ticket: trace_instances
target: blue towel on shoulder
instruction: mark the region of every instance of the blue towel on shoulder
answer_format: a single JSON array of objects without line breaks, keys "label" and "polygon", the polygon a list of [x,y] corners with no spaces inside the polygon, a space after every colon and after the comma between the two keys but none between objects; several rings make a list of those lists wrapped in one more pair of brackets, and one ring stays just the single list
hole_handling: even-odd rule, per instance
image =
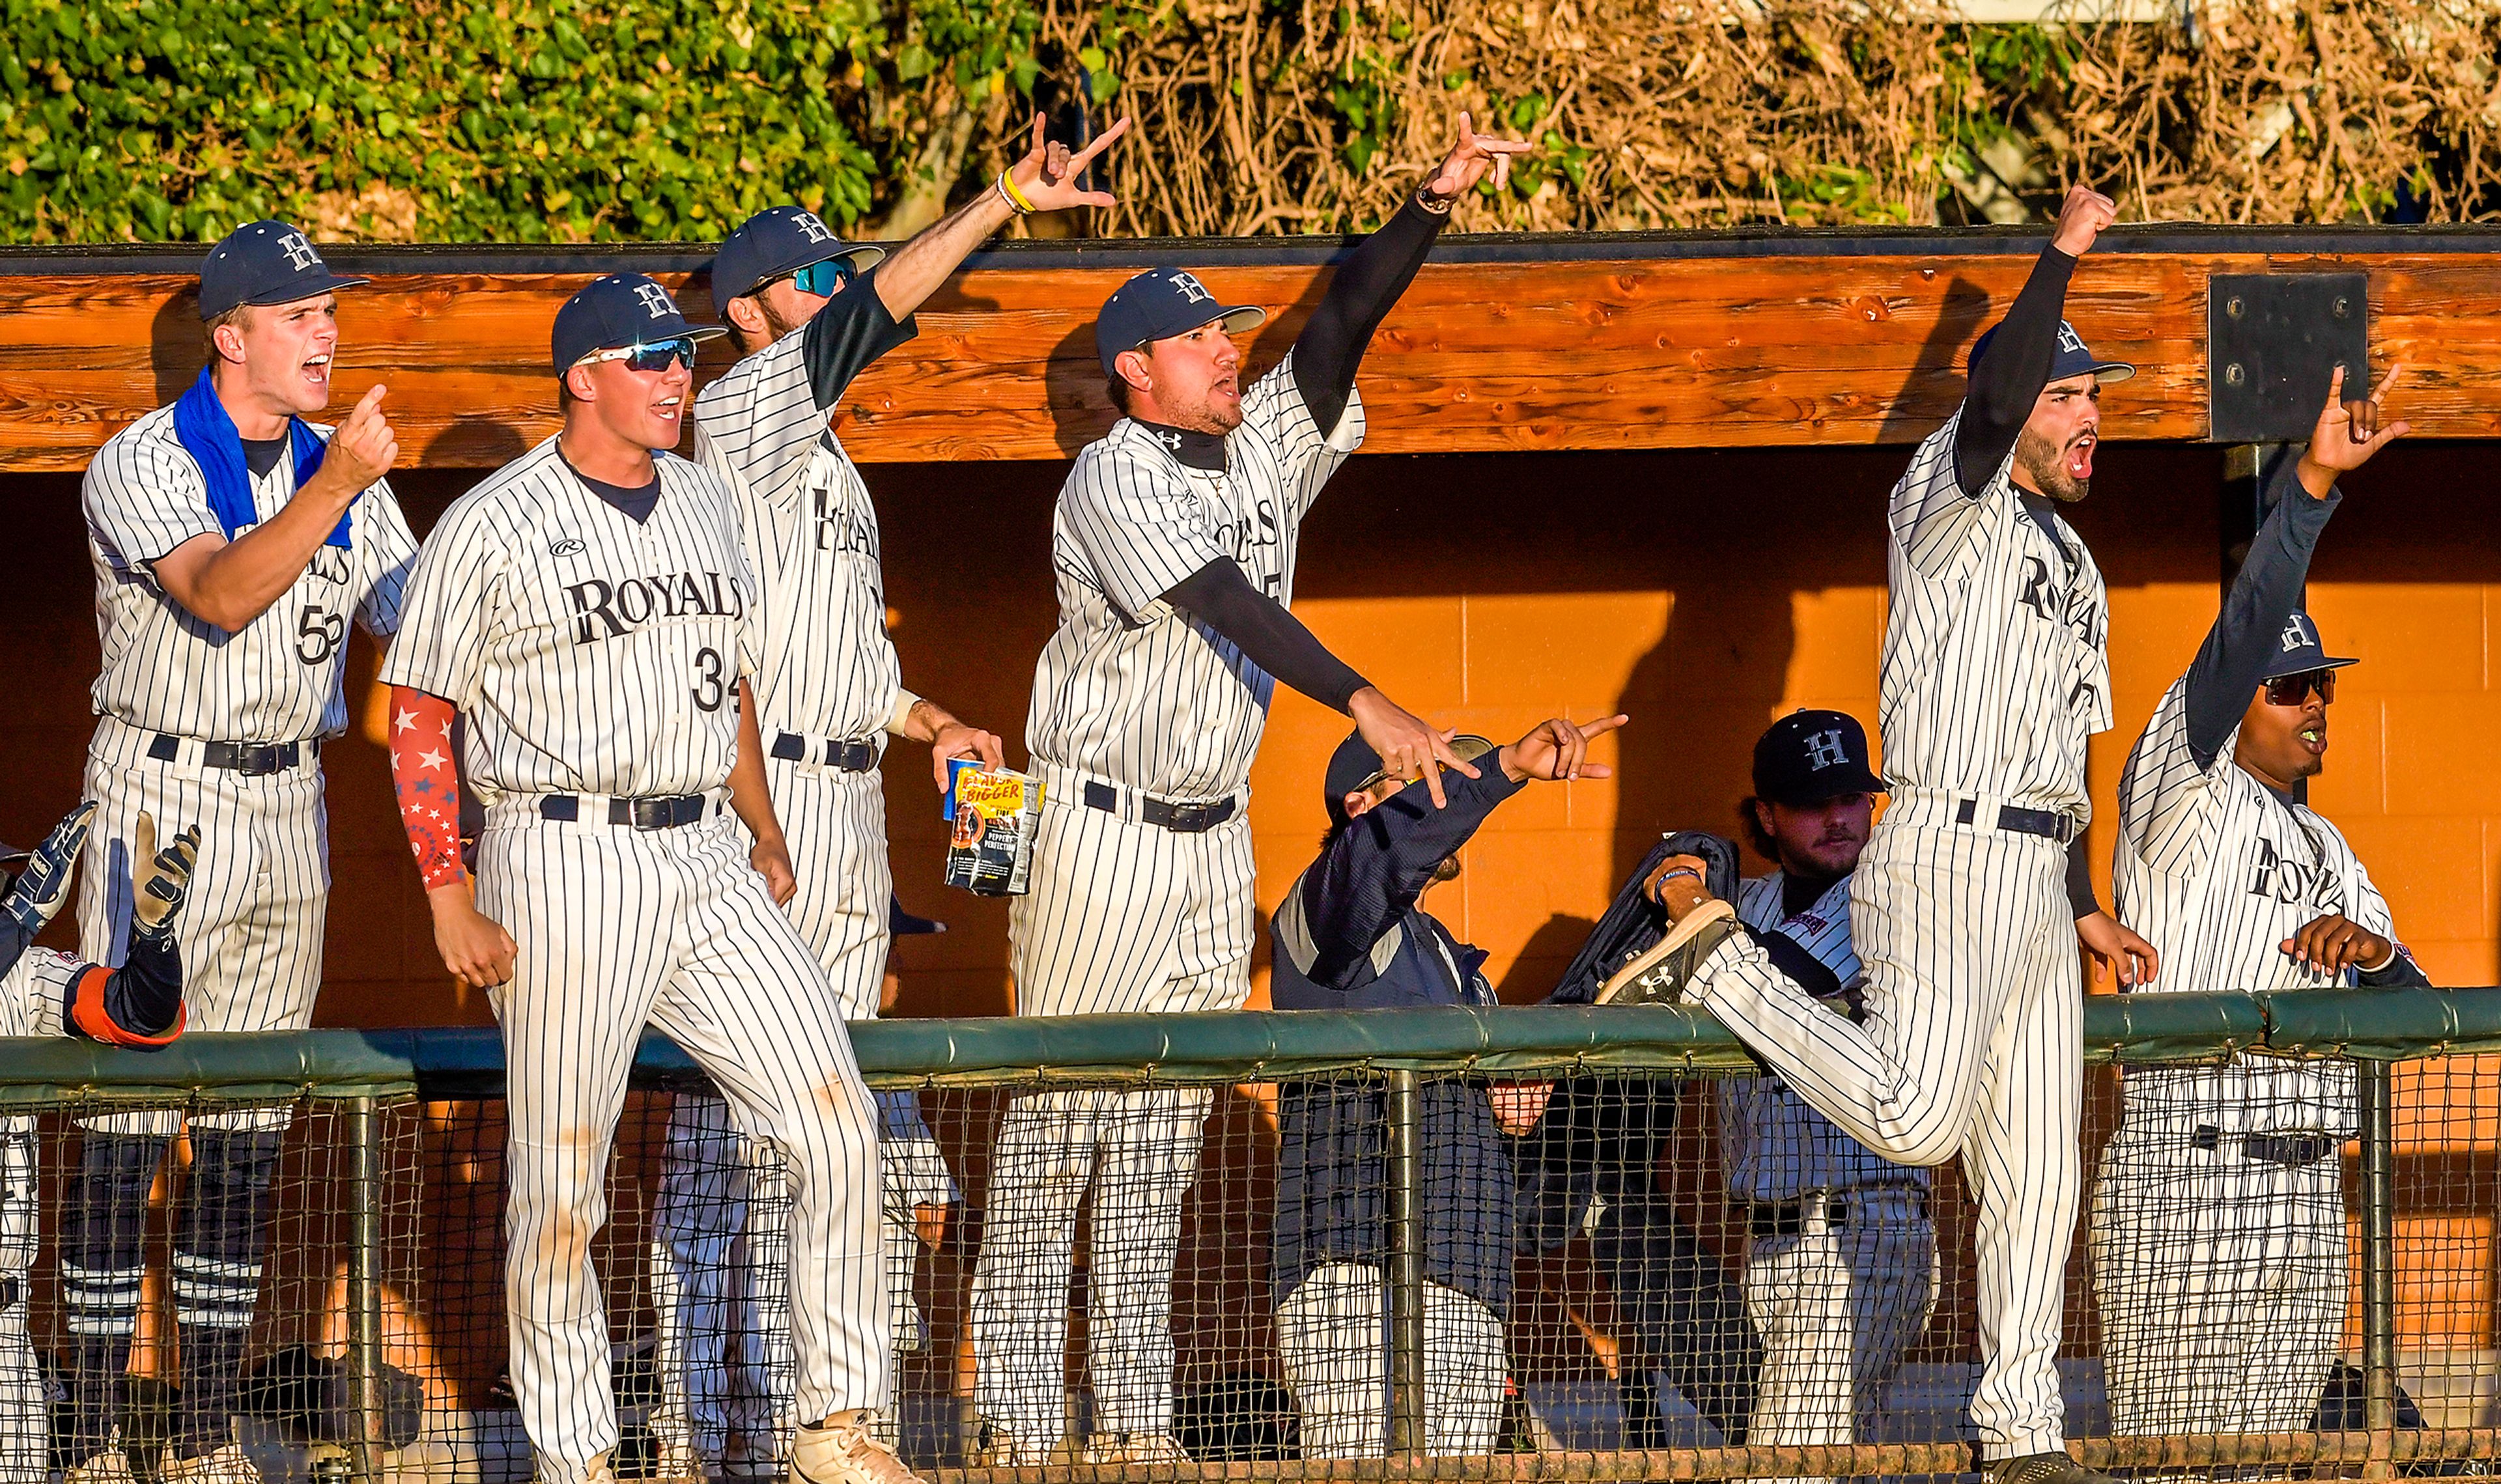
[{"label": "blue towel on shoulder", "polygon": [[[196,382],[176,402],[173,418],[177,440],[194,459],[203,474],[210,508],[230,542],[242,528],[260,523],[239,432],[215,393],[211,367],[204,367]],[[294,485],[299,490],[320,466],[327,445],[301,418],[288,418]],[[344,549],[350,547],[350,513],[345,511],[324,544]]]}]

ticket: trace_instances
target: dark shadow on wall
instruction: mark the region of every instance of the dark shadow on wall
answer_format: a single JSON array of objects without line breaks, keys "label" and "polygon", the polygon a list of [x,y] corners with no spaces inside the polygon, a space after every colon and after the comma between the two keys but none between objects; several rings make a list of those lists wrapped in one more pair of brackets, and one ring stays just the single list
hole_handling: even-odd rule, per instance
[{"label": "dark shadow on wall", "polygon": [[150,324],[150,362],[156,405],[162,406],[178,399],[196,379],[205,361],[203,325],[199,316],[199,299],[196,283],[188,283],[168,297],[158,308]]},{"label": "dark shadow on wall", "polygon": [[[1934,410],[1942,404],[1948,415],[1962,394],[1959,369],[1962,351],[1994,320],[1994,310],[1986,291],[1958,275],[1948,282],[1939,318],[1922,345],[1910,375],[1897,393],[1884,424],[1883,439],[1886,444],[1914,443],[1934,429],[1943,419]],[[1940,394],[1920,398],[1921,391]]]}]

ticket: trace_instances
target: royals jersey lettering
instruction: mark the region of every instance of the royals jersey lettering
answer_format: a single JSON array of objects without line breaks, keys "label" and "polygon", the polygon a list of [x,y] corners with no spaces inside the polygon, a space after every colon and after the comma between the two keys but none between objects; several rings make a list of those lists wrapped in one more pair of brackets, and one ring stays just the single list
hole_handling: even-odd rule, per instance
[{"label": "royals jersey lettering", "polygon": [[1960,411],[1920,445],[1889,500],[1887,555],[1891,601],[1883,654],[1880,713],[1885,777],[1896,787],[1951,790],[2089,819],[2084,771],[2086,739],[2113,724],[2107,656],[2108,608],[2104,580],[2084,544],[2045,501],[2024,498],[2010,481],[2011,457],[1976,495],[1964,493],[1956,479],[1953,449]]},{"label": "royals jersey lettering", "polygon": [[1289,607],[1299,524],[1326,480],[1362,441],[1362,405],[1352,394],[1335,430],[1319,430],[1295,383],[1291,354],[1244,392],[1244,423],[1225,439],[1227,468],[1220,472],[1190,469],[1148,428],[1126,418],[1081,452],[1062,488],[1054,515],[1052,551],[1061,622],[1041,655],[1028,721],[1028,746],[1038,763],[1075,769],[1164,799],[1202,800],[1226,796],[1246,786],[1275,683],[1224,638],[1164,601],[1162,595],[1217,557],[1235,560],[1255,588]]},{"label": "royals jersey lettering", "polygon": [[[2351,981],[2351,973],[2328,976],[2282,952],[2281,944],[2321,915],[2339,914],[2396,941],[2390,907],[2340,832],[2317,811],[2278,797],[2233,760],[2233,740],[2227,738],[2211,767],[2199,769],[2188,739],[2185,676],[2170,687],[2129,757],[2119,786],[2120,837],[2113,864],[2118,912],[2161,952],[2162,973],[2137,993],[2316,989]],[[2129,1108],[2176,1106],[2232,1130],[2344,1130],[2351,1126],[2351,1068],[2328,1062],[2277,1064],[2253,1060],[2219,1069],[2131,1069],[2124,1079]]]},{"label": "royals jersey lettering", "polygon": [[564,462],[552,438],[452,505],[427,542],[409,587],[405,628],[385,658],[381,679],[449,699],[468,716],[463,776],[486,804],[509,794],[685,795],[722,786],[737,748],[737,681],[751,670],[753,589],[724,487],[711,472],[662,451],[652,456],[661,490],[650,518],[639,522],[595,494]]},{"label": "royals jersey lettering", "polygon": [[[260,615],[231,635],[186,611],[157,585],[150,564],[198,536],[222,534],[197,463],[176,439],[171,407],[154,411],[108,442],[89,466],[81,491],[96,581],[102,670],[91,693],[94,710],[146,731],[221,742],[286,742],[340,734],[347,725],[342,680],[348,625],[386,639],[399,628],[404,588],[417,545],[385,480],[374,483],[350,507],[349,547],[317,546],[306,571]],[[264,522],[284,507],[295,489],[291,449],[268,474],[250,480],[255,511]]]},{"label": "royals jersey lettering", "polygon": [[893,321],[873,287],[873,278],[856,280],[825,305],[807,325],[744,359],[695,399],[696,460],[719,476],[732,493],[760,595],[756,641],[759,717],[768,744],[777,732],[879,743],[901,684],[898,660],[887,632],[878,518],[869,492],[827,422],[850,379],[876,357],[913,338],[913,321]]}]

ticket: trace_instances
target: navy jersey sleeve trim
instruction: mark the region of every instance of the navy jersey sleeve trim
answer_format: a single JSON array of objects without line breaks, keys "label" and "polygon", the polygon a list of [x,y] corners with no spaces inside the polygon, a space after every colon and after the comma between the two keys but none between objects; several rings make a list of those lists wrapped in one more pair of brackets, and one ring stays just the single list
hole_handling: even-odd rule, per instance
[{"label": "navy jersey sleeve trim", "polygon": [[873,286],[874,270],[858,278],[821,307],[802,329],[803,348],[814,397],[819,408],[832,409],[854,378],[883,355],[917,335],[917,315],[896,321]]}]

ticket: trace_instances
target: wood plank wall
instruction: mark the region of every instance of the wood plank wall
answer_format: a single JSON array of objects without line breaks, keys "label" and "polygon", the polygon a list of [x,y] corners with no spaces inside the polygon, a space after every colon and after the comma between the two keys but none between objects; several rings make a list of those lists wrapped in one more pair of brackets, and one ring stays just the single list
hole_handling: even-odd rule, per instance
[{"label": "wood plank wall", "polygon": [[[1959,396],[1962,352],[2020,287],[2034,244],[2001,236],[1943,234],[1796,256],[1801,239],[1513,243],[1454,239],[1426,267],[1374,343],[1360,386],[1375,414],[1369,451],[1389,453],[1903,444],[1933,428]],[[1090,337],[1093,310],[1126,275],[1145,263],[1197,264],[1217,294],[1278,312],[1251,346],[1254,369],[1280,356],[1323,288],[1330,249],[1232,243],[1118,250],[1051,248],[985,252],[941,289],[921,315],[921,335],[857,382],[841,432],[864,463],[1065,458],[1111,421]],[[2370,276],[2373,363],[2407,362],[2410,415],[2422,436],[2501,437],[2501,235],[2118,237],[2078,271],[2070,314],[2096,350],[2139,363],[2144,373],[2107,400],[2106,437],[2192,441],[2206,437],[2206,284],[2214,273],[2363,270]],[[662,250],[556,257],[446,250],[383,256],[341,248],[335,264],[377,280],[343,298],[338,407],[385,379],[405,448],[424,467],[491,468],[554,428],[554,382],[545,361],[549,327],[562,299],[600,271],[645,267],[682,292],[690,315],[713,313],[700,255]],[[179,393],[201,364],[193,282],[176,256],[106,259],[23,252],[0,261],[0,472],[75,471],[111,432]],[[731,356],[721,344],[701,368],[715,376]]]}]

